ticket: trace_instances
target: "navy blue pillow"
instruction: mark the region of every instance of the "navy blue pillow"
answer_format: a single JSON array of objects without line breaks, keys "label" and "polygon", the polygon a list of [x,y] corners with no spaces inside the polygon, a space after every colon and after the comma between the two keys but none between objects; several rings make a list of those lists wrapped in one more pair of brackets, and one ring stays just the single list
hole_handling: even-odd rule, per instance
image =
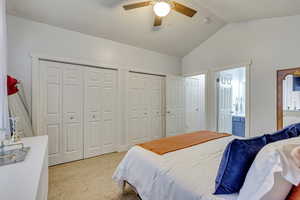
[{"label": "navy blue pillow", "polygon": [[219,168],[218,173],[216,180],[216,189],[214,194],[230,194],[239,192],[239,191],[243,184],[247,174],[257,154],[267,143],[266,136],[261,136],[250,139],[235,139],[231,142],[227,146],[225,151]]},{"label": "navy blue pillow", "polygon": [[287,127],[282,130],[277,132],[273,134],[267,134],[260,137],[253,138],[244,140],[236,139],[227,145],[226,149],[223,155],[221,163],[219,167],[218,174],[216,178],[216,189],[214,194],[230,194],[239,192],[239,191],[243,184],[247,174],[258,152],[267,144],[281,140],[300,136],[300,123],[294,124]]},{"label": "navy blue pillow", "polygon": [[283,129],[272,134],[265,134],[267,141],[268,144],[274,142],[285,139],[288,139],[294,137],[298,137],[300,134],[300,123],[296,124],[293,124],[288,126]]},{"label": "navy blue pillow", "polygon": [[296,123],[298,124],[295,124],[288,126],[289,130],[288,128],[288,133],[290,137],[290,138],[295,137],[296,137],[300,136],[300,123]]}]

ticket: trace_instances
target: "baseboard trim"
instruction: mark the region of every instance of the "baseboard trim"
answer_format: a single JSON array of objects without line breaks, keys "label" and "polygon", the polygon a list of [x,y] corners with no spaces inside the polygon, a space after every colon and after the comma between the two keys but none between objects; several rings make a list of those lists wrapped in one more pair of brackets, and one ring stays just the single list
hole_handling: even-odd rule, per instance
[{"label": "baseboard trim", "polygon": [[118,149],[118,152],[122,152],[127,151],[131,148],[130,147],[129,145],[120,145]]}]

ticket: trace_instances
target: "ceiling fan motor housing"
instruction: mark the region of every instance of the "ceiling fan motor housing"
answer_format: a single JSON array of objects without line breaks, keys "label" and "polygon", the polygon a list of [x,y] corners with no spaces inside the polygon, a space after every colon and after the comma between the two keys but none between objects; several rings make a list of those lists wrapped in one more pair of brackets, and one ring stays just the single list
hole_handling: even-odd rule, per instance
[{"label": "ceiling fan motor housing", "polygon": [[162,23],[162,18],[166,16],[170,13],[171,10],[173,10],[184,15],[189,17],[193,17],[197,12],[197,11],[182,4],[175,1],[169,0],[149,0],[147,1],[141,2],[125,5],[122,7],[126,10],[130,10],[143,7],[150,6],[150,5],[153,6],[154,14],[155,12],[155,19],[154,26],[160,26]]}]

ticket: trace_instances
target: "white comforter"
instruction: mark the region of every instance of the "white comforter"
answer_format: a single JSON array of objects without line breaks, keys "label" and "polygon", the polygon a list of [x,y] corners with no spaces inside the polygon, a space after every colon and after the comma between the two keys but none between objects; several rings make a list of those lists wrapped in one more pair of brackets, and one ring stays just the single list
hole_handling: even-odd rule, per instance
[{"label": "white comforter", "polygon": [[135,187],[137,191],[143,200],[236,200],[238,195],[212,195],[214,188],[214,182],[223,152],[227,145],[234,137],[226,137],[188,148],[165,154],[161,156],[137,146],[131,148],[117,168],[112,178],[121,185],[125,180]]}]

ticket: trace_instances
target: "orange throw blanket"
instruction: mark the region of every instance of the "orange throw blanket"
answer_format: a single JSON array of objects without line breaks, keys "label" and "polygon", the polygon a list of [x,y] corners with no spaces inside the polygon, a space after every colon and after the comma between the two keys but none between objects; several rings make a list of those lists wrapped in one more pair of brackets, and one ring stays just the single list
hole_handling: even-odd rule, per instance
[{"label": "orange throw blanket", "polygon": [[208,131],[200,131],[198,132],[197,132],[185,134],[174,136],[169,137],[156,140],[140,144],[138,145],[144,148],[157,154],[162,155],[171,152],[186,148],[203,143],[213,140],[225,137],[230,136],[230,134],[224,133],[219,133]]}]

